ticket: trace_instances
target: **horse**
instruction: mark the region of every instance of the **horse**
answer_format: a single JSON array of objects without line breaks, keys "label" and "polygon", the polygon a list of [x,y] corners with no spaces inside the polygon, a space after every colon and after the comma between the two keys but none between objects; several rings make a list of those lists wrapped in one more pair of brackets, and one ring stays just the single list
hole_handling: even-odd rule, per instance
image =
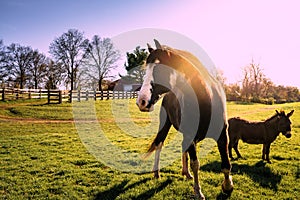
[{"label": "horse", "polygon": [[263,144],[262,156],[262,160],[271,163],[269,156],[271,143],[275,140],[281,132],[286,138],[291,138],[291,122],[289,118],[294,114],[294,109],[286,115],[284,111],[278,112],[276,109],[276,113],[271,117],[262,122],[250,122],[246,120],[239,118],[230,118],[228,122],[229,126],[228,131],[230,140],[229,145],[229,157],[233,160],[232,153],[232,146],[236,153],[238,158],[243,158],[238,150],[238,143],[240,139],[244,142],[251,144]]},{"label": "horse", "polygon": [[218,148],[221,158],[221,168],[225,178],[222,184],[222,190],[226,195],[230,195],[233,190],[233,182],[230,174],[231,170],[231,165],[228,154],[228,144],[229,142],[227,129],[226,100],[223,89],[219,82],[213,78],[199,60],[192,54],[186,51],[175,49],[161,44],[156,40],[154,40],[157,49],[153,49],[148,43],[149,54],[146,61],[146,71],[141,89],[140,89],[136,103],[140,111],[145,112],[149,112],[153,111],[155,103],[163,97],[159,116],[160,120],[158,133],[147,151],[148,156],[155,150],[155,160],[153,170],[155,179],[159,177],[159,165],[160,153],[165,139],[171,126],[183,134],[182,149],[182,174],[187,176],[187,178],[192,178],[188,168],[188,157],[190,157],[190,164],[194,177],[194,194],[201,199],[205,199],[200,186],[198,177],[199,163],[197,156],[196,147],[197,143],[207,137],[214,138],[217,142]]}]

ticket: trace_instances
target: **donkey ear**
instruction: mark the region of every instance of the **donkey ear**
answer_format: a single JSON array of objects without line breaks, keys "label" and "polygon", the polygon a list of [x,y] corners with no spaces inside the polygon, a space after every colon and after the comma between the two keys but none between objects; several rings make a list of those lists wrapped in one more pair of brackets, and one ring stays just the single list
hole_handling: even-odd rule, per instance
[{"label": "donkey ear", "polygon": [[147,43],[148,51],[151,53],[154,49],[150,46],[151,45]]},{"label": "donkey ear", "polygon": [[159,42],[155,39],[154,40],[155,44],[157,49],[162,49],[162,47]]},{"label": "donkey ear", "polygon": [[278,116],[279,115],[281,114],[277,111],[279,110],[275,110]]},{"label": "donkey ear", "polygon": [[291,112],[287,114],[287,116],[288,118],[292,116],[294,112],[294,110],[291,111]]}]

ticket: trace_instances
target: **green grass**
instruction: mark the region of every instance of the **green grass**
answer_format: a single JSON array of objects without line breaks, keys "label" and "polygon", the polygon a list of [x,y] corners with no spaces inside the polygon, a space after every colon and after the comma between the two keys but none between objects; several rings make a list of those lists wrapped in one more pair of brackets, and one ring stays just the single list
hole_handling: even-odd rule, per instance
[{"label": "green grass", "polygon": [[[181,176],[180,137],[173,128],[167,139],[166,144],[162,152],[161,159],[174,161],[161,169],[161,178],[157,180],[152,178],[152,173],[133,173],[136,166],[134,162],[129,170],[116,169],[106,164],[108,158],[112,161],[124,160],[121,152],[111,152],[105,155],[91,155],[91,148],[99,148],[102,144],[96,134],[99,129],[103,132],[103,138],[108,140],[116,148],[139,155],[144,153],[155,136],[158,124],[158,110],[153,113],[140,113],[136,107],[134,100],[98,101],[94,104],[90,102],[83,102],[73,105],[76,109],[73,113],[72,104],[67,103],[50,105],[43,101],[25,100],[26,101],[0,102],[0,199],[163,199],[193,199],[192,182]],[[267,118],[275,113],[275,109],[289,111],[294,108],[296,113],[291,117],[293,135],[289,140],[281,135],[272,143],[270,156],[272,165],[261,161],[261,145],[251,145],[240,142],[239,149],[245,159],[232,161],[232,172],[235,188],[230,199],[298,199],[300,195],[300,146],[300,137],[299,133],[300,123],[300,103],[295,103],[275,105],[265,105],[257,104],[245,105],[233,103],[228,103],[228,117],[239,116],[249,120],[259,121]],[[221,199],[221,184],[223,180],[223,175],[220,171],[220,158],[216,146],[211,147],[205,146],[200,148],[207,140],[198,145],[200,155],[208,148],[207,152],[200,157],[200,182],[203,192],[207,199]],[[82,142],[83,134],[87,134],[90,144],[99,146],[95,147],[86,146]],[[153,155],[147,162],[148,167],[152,168],[153,160]],[[168,154],[168,148],[177,154]],[[96,113],[92,112],[95,107]]]}]

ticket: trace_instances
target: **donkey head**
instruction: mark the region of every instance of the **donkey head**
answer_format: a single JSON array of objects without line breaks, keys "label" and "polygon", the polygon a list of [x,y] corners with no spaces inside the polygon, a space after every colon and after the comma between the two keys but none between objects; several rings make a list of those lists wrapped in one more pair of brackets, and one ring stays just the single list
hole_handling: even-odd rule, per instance
[{"label": "donkey head", "polygon": [[155,103],[160,99],[161,95],[170,91],[170,85],[168,77],[170,77],[171,71],[169,67],[166,67],[160,64],[160,59],[167,55],[167,50],[164,50],[157,40],[154,40],[156,45],[156,51],[148,44],[148,49],[150,53],[147,59],[146,64],[146,72],[144,78],[144,80],[137,99],[137,106],[139,107],[140,111],[144,111],[148,112],[153,110]]},{"label": "donkey head", "polygon": [[276,111],[278,118],[279,122],[278,120],[278,131],[282,133],[285,137],[290,138],[292,136],[291,133],[291,122],[289,118],[293,115],[294,111],[295,110],[293,110],[287,114],[286,115],[284,111],[278,112],[276,109]]}]

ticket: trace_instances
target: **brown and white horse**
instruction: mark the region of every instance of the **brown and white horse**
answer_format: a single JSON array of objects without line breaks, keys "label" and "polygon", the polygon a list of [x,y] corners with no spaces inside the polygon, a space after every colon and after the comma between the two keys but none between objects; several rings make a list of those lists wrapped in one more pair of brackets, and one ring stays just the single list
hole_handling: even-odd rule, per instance
[{"label": "brown and white horse", "polygon": [[156,49],[151,48],[148,44],[149,55],[146,62],[146,75],[137,99],[137,105],[141,111],[148,112],[154,110],[154,105],[159,99],[163,95],[162,105],[160,113],[160,121],[159,130],[156,137],[148,150],[149,155],[155,150],[155,161],[153,169],[155,177],[159,177],[159,160],[162,147],[169,130],[172,125],[183,134],[182,151],[182,165],[183,163],[182,174],[192,179],[188,169],[188,154],[190,158],[190,164],[194,177],[194,191],[196,195],[202,199],[205,199],[200,187],[198,178],[199,162],[197,156],[196,147],[197,143],[207,137],[211,137],[217,141],[218,147],[221,157],[221,169],[225,176],[225,180],[222,184],[222,191],[229,195],[233,189],[233,183],[230,175],[231,167],[228,154],[228,141],[226,107],[226,100],[223,89],[217,81],[211,76],[203,65],[195,56],[188,52],[175,49],[166,46],[162,46],[155,39]]}]

